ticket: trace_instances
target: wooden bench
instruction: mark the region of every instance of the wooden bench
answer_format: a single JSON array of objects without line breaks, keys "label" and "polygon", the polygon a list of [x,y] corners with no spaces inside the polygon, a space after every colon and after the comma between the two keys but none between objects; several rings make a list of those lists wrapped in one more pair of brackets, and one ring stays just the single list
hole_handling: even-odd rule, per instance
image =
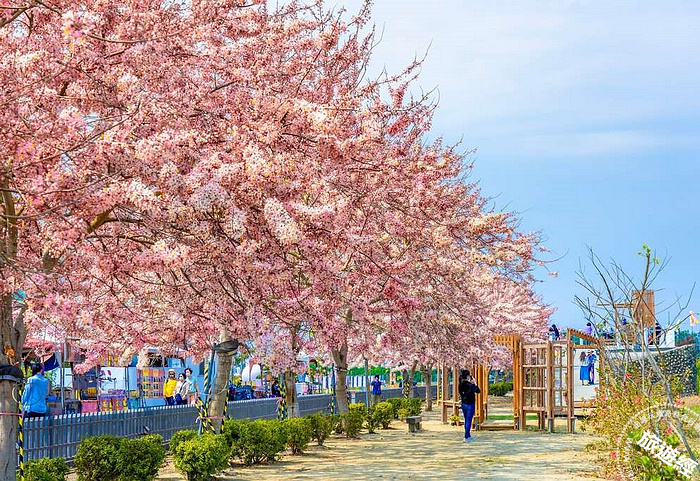
[{"label": "wooden bench", "polygon": [[410,433],[412,433],[417,432],[422,430],[421,424],[422,422],[422,416],[409,416],[405,418],[408,425],[408,429]]}]

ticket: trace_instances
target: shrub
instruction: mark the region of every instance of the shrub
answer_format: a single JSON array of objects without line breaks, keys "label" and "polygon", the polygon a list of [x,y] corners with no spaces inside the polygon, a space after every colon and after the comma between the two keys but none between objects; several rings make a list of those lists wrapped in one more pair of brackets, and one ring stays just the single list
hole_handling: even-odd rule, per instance
[{"label": "shrub", "polygon": [[[596,393],[595,409],[590,412],[583,424],[584,429],[592,428],[595,432],[607,440],[609,449],[614,449],[618,442],[619,435],[632,416],[653,405],[666,404],[666,394],[661,384],[651,384],[648,380],[644,384],[642,376],[638,370],[626,373],[621,379],[613,376],[607,370],[602,373],[605,377],[605,389],[594,388]],[[676,378],[671,382],[674,399],[678,398],[682,389]]]},{"label": "shrub", "polygon": [[37,460],[31,461],[26,464],[24,474],[24,481],[64,481],[69,469],[64,458],[42,458]]},{"label": "shrub", "polygon": [[408,410],[404,408],[400,408],[398,411],[398,417],[401,421],[405,421],[406,417],[408,417],[409,413],[409,411]]},{"label": "shrub", "polygon": [[364,416],[366,416],[367,410],[367,409],[364,403],[353,403],[349,404],[349,410],[352,411],[359,411]]},{"label": "shrub", "polygon": [[177,447],[174,453],[175,466],[179,471],[183,473],[188,481],[210,481],[213,474],[227,467],[229,450],[224,437],[220,435],[205,434],[205,435],[180,442]]},{"label": "shrub", "polygon": [[347,412],[342,415],[342,420],[343,430],[348,438],[351,437],[357,437],[361,430],[363,426],[365,420],[365,416],[361,409],[355,409]]},{"label": "shrub", "polygon": [[402,408],[403,398],[391,398],[386,401],[392,406],[393,416],[394,420],[399,418],[398,414],[398,410]]},{"label": "shrub", "polygon": [[489,394],[497,396],[505,396],[509,392],[513,390],[513,382],[498,382],[489,386]]},{"label": "shrub", "polygon": [[379,427],[380,423],[379,419],[375,415],[375,408],[371,407],[367,413],[365,417],[365,424],[367,429],[369,433],[375,433],[377,428]]},{"label": "shrub", "polygon": [[421,398],[403,398],[401,405],[401,407],[407,411],[407,416],[419,416],[421,413]]},{"label": "shrub", "polygon": [[342,415],[340,414],[331,414],[330,418],[332,425],[332,430],[337,434],[343,434],[343,426]]},{"label": "shrub", "polygon": [[233,447],[238,441],[242,435],[243,432],[247,427],[250,423],[250,420],[246,419],[237,420],[233,419],[229,419],[224,421],[222,434],[226,440],[229,447]]},{"label": "shrub", "polygon": [[78,477],[78,481],[112,481],[118,478],[117,462],[121,439],[117,437],[108,435],[103,435],[84,439],[79,445],[74,460],[74,464]]},{"label": "shrub", "polygon": [[234,442],[231,454],[235,457],[240,458],[244,464],[249,465],[258,464],[263,462],[274,461],[286,448],[288,439],[286,426],[282,422],[275,420],[255,420],[247,424],[244,428],[240,430],[240,437]]},{"label": "shrub", "polygon": [[[684,478],[678,474],[673,466],[666,464],[645,452],[637,443],[642,437],[643,430],[640,428],[626,433],[632,446],[632,452],[630,458],[633,472],[638,475],[638,479],[661,481],[676,481]],[[660,436],[663,441],[674,449],[680,448],[680,440],[678,436],[673,434]]]},{"label": "shrub", "polygon": [[[620,434],[632,417],[643,410],[655,405],[662,405],[668,403],[662,383],[651,383],[647,377],[646,382],[638,369],[634,369],[619,376],[612,375],[608,369],[601,371],[601,388],[595,386],[596,396],[593,410],[587,413],[588,417],[584,421],[582,426],[585,431],[590,429],[603,438],[602,448],[610,452],[605,469],[611,471],[616,469],[616,460],[613,454],[617,455],[617,447],[619,446]],[[633,458],[633,464],[639,464],[638,468],[644,467],[645,472],[650,475],[643,479],[663,479],[655,476],[660,474],[655,463],[648,461],[642,454]],[[683,387],[678,378],[673,377],[671,381],[671,390],[675,401],[679,397]],[[634,432],[627,435],[633,436]]]},{"label": "shrub", "polygon": [[323,445],[326,438],[328,438],[333,430],[333,421],[332,416],[328,416],[319,413],[308,416],[311,427],[312,435],[312,439],[315,439],[319,445]]},{"label": "shrub", "polygon": [[169,451],[173,454],[176,450],[178,445],[182,442],[190,440],[198,436],[196,430],[182,430],[174,433],[171,437],[169,443]]},{"label": "shrub", "polygon": [[374,416],[377,422],[381,424],[384,429],[387,429],[394,418],[394,411],[393,407],[390,403],[386,402],[381,402],[376,405],[374,409]]},{"label": "shrub", "polygon": [[122,439],[118,453],[117,466],[119,474],[119,481],[149,481],[155,478],[165,458],[165,450],[163,446],[163,438],[159,435],[151,435],[136,439]]},{"label": "shrub", "polygon": [[305,418],[291,418],[284,422],[287,433],[287,445],[294,455],[303,453],[303,452],[307,447],[312,438],[312,426],[310,421]]}]

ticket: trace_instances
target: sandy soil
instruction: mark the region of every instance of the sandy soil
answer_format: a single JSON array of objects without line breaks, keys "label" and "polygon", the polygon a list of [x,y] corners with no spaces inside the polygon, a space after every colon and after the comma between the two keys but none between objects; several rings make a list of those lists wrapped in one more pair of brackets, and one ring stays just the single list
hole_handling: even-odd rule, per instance
[{"label": "sandy soil", "polygon": [[[559,432],[552,434],[530,431],[483,431],[474,433],[475,442],[466,444],[462,442],[463,428],[440,424],[437,413],[424,413],[423,433],[409,434],[406,425],[397,421],[392,425],[393,429],[381,430],[376,434],[366,434],[355,440],[336,437],[327,440],[323,447],[310,446],[306,454],[299,456],[284,455],[280,462],[262,466],[233,468],[216,478],[223,481],[249,480],[314,479],[354,480],[371,479],[426,480],[430,479],[451,480],[471,479],[514,480],[589,480],[597,474],[595,455],[585,451],[585,445],[596,439],[585,433],[569,434]],[[159,481],[179,481],[184,480],[170,464],[162,472]]]}]

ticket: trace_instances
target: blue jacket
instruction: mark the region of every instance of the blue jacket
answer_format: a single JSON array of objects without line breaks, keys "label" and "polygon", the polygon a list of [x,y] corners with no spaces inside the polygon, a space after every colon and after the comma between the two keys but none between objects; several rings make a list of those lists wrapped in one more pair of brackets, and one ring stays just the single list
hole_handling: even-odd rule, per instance
[{"label": "blue jacket", "polygon": [[373,381],[371,382],[372,390],[372,394],[375,395],[380,395],[381,393],[381,381]]},{"label": "blue jacket", "polygon": [[32,376],[28,379],[23,392],[21,401],[23,410],[27,412],[46,413],[47,409],[46,398],[48,394],[49,382],[41,373]]}]

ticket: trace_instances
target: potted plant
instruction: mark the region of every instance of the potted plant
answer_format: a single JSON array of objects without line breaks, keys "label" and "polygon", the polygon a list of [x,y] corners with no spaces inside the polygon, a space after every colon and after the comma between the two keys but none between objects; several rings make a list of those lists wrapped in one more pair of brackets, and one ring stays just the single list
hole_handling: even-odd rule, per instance
[{"label": "potted plant", "polygon": [[461,426],[462,424],[462,422],[460,417],[458,414],[454,414],[450,416],[450,422],[452,426]]}]

